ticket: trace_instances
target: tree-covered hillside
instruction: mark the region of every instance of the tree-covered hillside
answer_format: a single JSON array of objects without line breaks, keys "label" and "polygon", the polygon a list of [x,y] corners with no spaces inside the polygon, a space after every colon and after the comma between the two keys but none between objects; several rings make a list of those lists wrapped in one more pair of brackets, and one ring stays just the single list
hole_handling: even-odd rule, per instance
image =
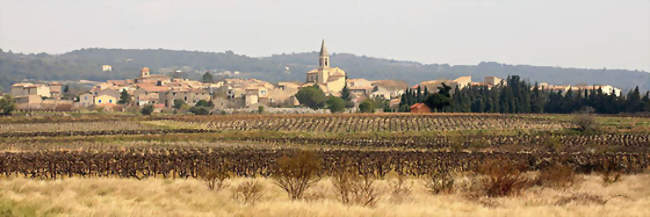
[{"label": "tree-covered hillside", "polygon": [[[18,54],[0,50],[0,85],[6,89],[10,84],[24,79],[47,80],[77,80],[82,79],[100,81],[110,79],[123,79],[137,76],[140,68],[146,66],[151,68],[154,73],[167,73],[177,70],[187,71],[190,78],[197,79],[206,71],[218,72],[223,71],[240,71],[243,78],[256,78],[271,81],[293,80],[300,81],[304,80],[306,71],[317,66],[317,52],[274,55],[269,57],[255,58],[229,52],[218,52],[181,51],[158,49],[107,49],[93,48],[72,51],[61,55],[37,54]],[[350,78],[364,78],[372,80],[383,79],[403,80],[413,84],[423,80],[442,79],[453,79],[462,75],[472,75],[474,81],[480,81],[485,76],[496,76],[504,78],[509,75],[520,75],[522,79],[559,84],[610,84],[628,90],[638,86],[642,91],[650,90],[650,73],[642,71],[566,68],[520,65],[509,65],[490,62],[473,65],[423,64],[415,62],[374,58],[349,54],[332,54],[332,65],[343,68]],[[113,72],[102,72],[100,67],[105,64],[113,66]]]}]

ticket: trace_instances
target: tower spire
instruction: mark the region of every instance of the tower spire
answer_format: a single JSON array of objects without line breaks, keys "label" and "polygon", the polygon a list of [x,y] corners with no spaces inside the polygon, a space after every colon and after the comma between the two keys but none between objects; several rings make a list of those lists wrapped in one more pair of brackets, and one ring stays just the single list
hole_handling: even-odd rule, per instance
[{"label": "tower spire", "polygon": [[328,52],[326,48],[324,39],[323,38],[321,46],[320,55],[321,57],[328,56],[329,56]]},{"label": "tower spire", "polygon": [[330,65],[330,61],[328,52],[326,48],[324,38],[322,41],[321,47],[319,60],[319,64],[320,68],[328,68]]}]

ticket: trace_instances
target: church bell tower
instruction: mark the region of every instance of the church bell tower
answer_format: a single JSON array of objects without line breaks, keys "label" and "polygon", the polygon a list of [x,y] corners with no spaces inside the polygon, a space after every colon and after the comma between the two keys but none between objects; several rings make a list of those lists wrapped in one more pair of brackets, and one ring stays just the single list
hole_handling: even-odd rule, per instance
[{"label": "church bell tower", "polygon": [[319,63],[319,67],[322,68],[329,68],[330,66],[330,58],[326,48],[324,40],[323,39],[320,52]]}]

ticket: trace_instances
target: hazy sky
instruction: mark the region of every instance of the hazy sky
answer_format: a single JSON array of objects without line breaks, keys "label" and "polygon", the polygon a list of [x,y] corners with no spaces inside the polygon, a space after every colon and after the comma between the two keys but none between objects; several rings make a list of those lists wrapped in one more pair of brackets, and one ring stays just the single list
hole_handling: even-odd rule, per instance
[{"label": "hazy sky", "polygon": [[272,54],[313,51],[319,48],[321,39],[325,38],[330,52],[342,52],[377,57],[419,61],[425,63],[476,64],[481,61],[496,61],[505,63],[573,67],[636,69],[650,71],[650,0],[426,0],[422,1],[342,0],[309,1],[305,0],[269,0],[265,1],[239,0],[113,0],[109,1],[89,0],[0,0],[0,48],[17,52],[37,52],[60,53],[88,47],[123,48],[159,48],[210,51],[231,51],[251,56],[266,56]]}]

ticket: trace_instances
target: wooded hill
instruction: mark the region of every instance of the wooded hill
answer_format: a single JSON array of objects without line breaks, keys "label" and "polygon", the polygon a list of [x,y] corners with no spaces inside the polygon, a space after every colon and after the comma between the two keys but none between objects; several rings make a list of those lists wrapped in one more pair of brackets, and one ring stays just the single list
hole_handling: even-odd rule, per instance
[{"label": "wooded hill", "polygon": [[[154,73],[168,73],[178,70],[185,71],[188,78],[197,79],[206,71],[218,72],[225,71],[241,71],[240,77],[261,79],[273,82],[282,81],[303,81],[308,70],[317,66],[318,52],[284,54],[258,58],[236,54],[230,51],[217,52],[182,51],[158,49],[110,49],[93,48],[77,50],[58,55],[42,54],[18,54],[0,50],[0,86],[7,90],[12,83],[25,79],[44,80],[88,80],[103,81],[109,79],[124,79],[138,76],[140,68],[146,66],[151,68]],[[387,79],[396,80],[403,80],[411,84],[426,80],[441,79],[452,79],[465,75],[471,75],[474,81],[481,81],[484,76],[496,76],[504,78],[510,75],[519,75],[523,80],[546,82],[553,84],[610,84],[627,91],[638,85],[641,91],[650,90],[650,72],[612,69],[588,69],[522,65],[510,65],[491,62],[482,62],[476,65],[423,64],[411,61],[401,61],[346,54],[333,54],[331,57],[332,65],[343,68],[350,78],[365,78],[371,80]],[[112,65],[113,72],[101,72],[101,65]]]}]

